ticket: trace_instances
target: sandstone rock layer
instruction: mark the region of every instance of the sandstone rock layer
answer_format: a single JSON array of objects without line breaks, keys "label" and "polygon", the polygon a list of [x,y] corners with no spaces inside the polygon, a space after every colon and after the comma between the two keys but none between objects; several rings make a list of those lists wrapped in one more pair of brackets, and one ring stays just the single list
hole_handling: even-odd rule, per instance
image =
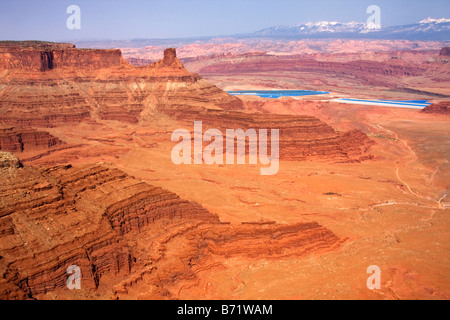
[{"label": "sandstone rock layer", "polygon": [[56,146],[62,144],[62,141],[47,132],[43,131],[39,131],[32,129],[27,128],[27,129],[11,127],[0,127],[0,150],[12,152],[20,152],[24,151],[44,149],[45,150],[51,147]]},{"label": "sandstone rock layer", "polygon": [[[4,70],[5,76],[0,79],[0,120],[10,125],[18,125],[26,127],[56,127],[74,123],[113,120],[133,124],[144,124],[148,121],[166,115],[178,121],[203,121],[211,127],[221,129],[246,128],[263,129],[280,129],[281,159],[292,160],[319,159],[337,161],[358,161],[372,158],[367,152],[373,142],[361,131],[338,133],[332,128],[312,117],[281,115],[250,114],[242,112],[242,101],[203,80],[199,75],[188,72],[183,66],[176,56],[176,50],[172,48],[166,49],[161,60],[144,67],[133,67],[122,59],[118,50],[82,50],[71,47],[49,49],[47,44],[33,47],[13,47],[0,44],[0,55],[4,62],[15,57],[19,62],[0,63]],[[34,54],[38,55],[43,54],[51,49],[51,60],[45,68],[34,63]],[[286,63],[282,61],[280,66],[287,67]]]},{"label": "sandstone rock layer", "polygon": [[127,295],[129,287],[138,284],[143,278],[151,279],[153,285],[143,291],[152,292],[154,298],[177,297],[177,293],[171,289],[177,281],[196,281],[199,261],[207,261],[216,257],[276,258],[335,249],[343,241],[317,223],[301,223],[289,225],[270,224],[266,225],[253,224],[232,225],[221,223],[217,216],[209,212],[199,204],[183,200],[175,194],[139,181],[116,169],[101,165],[85,165],[78,167],[68,165],[42,169],[27,166],[20,168],[16,166],[2,167],[2,178],[0,208],[0,299],[23,299],[38,298],[54,291],[70,295],[66,285],[68,266],[75,265],[81,269],[83,290],[87,295],[95,293],[110,297],[122,297]]},{"label": "sandstone rock layer", "polygon": [[240,105],[240,100],[231,96],[205,81],[199,76],[188,72],[177,58],[175,49],[166,49],[163,59],[148,66],[139,68],[129,65],[121,56],[120,50],[104,50],[65,48],[19,47],[0,43],[0,121],[15,125],[47,127],[61,126],[67,123],[78,123],[83,121],[102,120],[116,120],[135,124],[160,105],[177,109],[178,105],[209,107],[215,108],[230,105]]}]

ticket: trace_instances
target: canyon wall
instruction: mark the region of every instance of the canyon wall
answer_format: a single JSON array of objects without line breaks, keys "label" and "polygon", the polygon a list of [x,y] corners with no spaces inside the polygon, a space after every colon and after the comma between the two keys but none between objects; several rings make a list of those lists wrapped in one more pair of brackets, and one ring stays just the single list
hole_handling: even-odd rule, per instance
[{"label": "canyon wall", "polygon": [[447,98],[450,94],[444,84],[448,79],[450,67],[446,59],[446,49],[439,50],[379,51],[369,51],[341,53],[299,53],[295,52],[285,55],[279,55],[264,53],[215,56],[194,58],[188,58],[184,60],[186,66],[193,71],[229,90],[237,90],[241,88],[280,88],[293,89],[304,88],[310,90],[325,90],[337,93],[363,96],[370,95],[378,99],[380,95],[387,99],[403,99],[404,94],[411,95],[410,100],[441,98]]},{"label": "canyon wall", "polygon": [[[294,72],[308,72],[313,71],[320,72],[332,70],[336,74],[348,74],[364,73],[394,76],[413,76],[422,74],[426,69],[419,65],[413,66],[399,61],[393,60],[389,62],[384,62],[364,60],[358,60],[345,62],[329,61],[324,60],[324,56],[315,60],[314,57],[302,56],[292,56],[282,57],[266,55],[262,55],[258,57],[253,56],[232,59],[220,61],[206,66],[198,70],[199,74],[206,75],[229,74],[243,73],[289,71]],[[333,59],[332,54],[329,59]]]},{"label": "canyon wall", "polygon": [[[204,80],[200,75],[188,72],[176,56],[176,50],[172,48],[166,49],[162,59],[149,65],[141,67],[134,67],[122,61],[118,50],[83,50],[72,48],[52,50],[52,68],[42,72],[25,67],[12,71],[3,69],[8,75],[0,79],[0,122],[25,127],[55,127],[83,122],[92,123],[108,120],[113,120],[133,124],[145,123],[163,114],[179,122],[194,121],[202,120],[209,127],[226,129],[231,128],[280,129],[280,158],[287,160],[317,159],[337,161],[358,161],[371,158],[367,151],[373,142],[362,132],[339,133],[317,119],[312,117],[282,115],[250,114],[242,112],[242,101]],[[7,47],[3,50],[19,50],[42,52],[43,49]],[[28,65],[29,59],[19,56],[15,59],[24,59],[22,65]],[[314,61],[314,65],[321,64],[323,68],[327,68],[327,63]],[[284,62],[280,64],[276,61],[275,66],[289,67]],[[85,56],[91,62],[85,66]],[[252,64],[255,69],[259,68],[259,64]],[[400,73],[406,72],[399,68]]]},{"label": "canyon wall", "polygon": [[[218,216],[198,203],[182,199],[177,194],[137,179],[116,168],[113,163],[88,163],[91,146],[95,157],[125,154],[136,145],[132,132],[157,133],[167,143],[172,129],[183,127],[192,128],[193,121],[204,121],[203,129],[214,128],[224,131],[229,128],[280,129],[280,158],[286,160],[315,160],[339,162],[361,161],[372,157],[368,152],[372,142],[362,131],[338,132],[315,117],[243,112],[242,101],[206,81],[199,75],[187,71],[176,56],[176,49],[166,49],[161,60],[142,67],[134,67],[123,61],[118,50],[80,50],[65,44],[32,43],[19,45],[3,44],[0,68],[0,176],[0,299],[103,298],[108,299],[140,297],[162,299],[179,297],[180,283],[195,287],[202,272],[211,268],[224,268],[222,262],[231,257],[250,259],[276,259],[323,253],[338,248],[345,240],[313,220],[285,224],[252,222],[232,224],[221,221]],[[58,166],[49,165],[37,167],[22,164],[17,157],[2,150],[9,150],[20,156],[27,151],[51,149],[62,144],[72,152],[56,154],[52,159]],[[82,276],[82,290],[71,291],[66,288],[67,268],[72,265],[79,266]],[[110,148],[105,148],[95,134],[106,132]],[[42,154],[29,154],[29,159],[38,159]],[[89,143],[93,145],[77,147],[76,143]]]},{"label": "canyon wall", "polygon": [[177,291],[172,289],[180,280],[195,283],[200,262],[209,264],[218,257],[242,256],[253,259],[301,255],[332,250],[344,241],[317,223],[300,223],[288,225],[269,224],[265,225],[232,225],[222,223],[215,214],[211,213],[200,205],[182,199],[172,192],[141,182],[112,167],[91,164],[74,167],[68,165],[46,168],[22,167],[15,156],[0,151],[0,173],[4,182],[0,187],[1,200],[0,213],[0,299],[31,299],[44,297],[55,292],[66,297],[73,297],[74,292],[66,289],[67,268],[72,265],[79,266],[82,276],[82,297],[99,297],[116,298],[127,296],[129,288],[136,285],[146,277],[150,277],[151,285],[145,287],[141,292],[153,292],[153,298],[177,298]]},{"label": "canyon wall", "polygon": [[[191,131],[191,138],[193,134],[193,121],[202,120],[203,133],[207,130],[213,128],[219,129],[224,135],[227,129],[240,128],[244,130],[253,129],[258,131],[262,129],[275,129],[279,129],[279,155],[281,160],[301,161],[308,160],[317,160],[339,162],[349,162],[366,160],[374,157],[368,152],[374,141],[368,138],[366,134],[359,130],[340,133],[336,131],[330,126],[316,118],[311,116],[301,116],[255,113],[249,114],[231,110],[211,110],[207,111],[191,109],[181,113],[165,110],[168,114],[177,120],[183,122],[186,128]],[[267,145],[270,150],[271,144],[269,134]],[[246,146],[247,155],[249,150],[247,141]],[[224,138],[224,151],[227,143]]]},{"label": "canyon wall", "polygon": [[110,67],[119,65],[125,61],[122,58],[120,50],[116,49],[112,50],[82,49],[76,49],[74,45],[61,43],[57,44],[37,42],[0,42],[0,69],[9,69],[33,71],[46,71],[57,68],[73,68],[91,70]]},{"label": "canyon wall", "polygon": [[27,127],[53,127],[73,123],[98,120],[115,120],[138,124],[142,117],[140,113],[147,114],[160,105],[164,105],[168,108],[176,108],[180,105],[216,108],[225,107],[229,105],[239,106],[241,101],[205,81],[198,75],[188,72],[177,58],[175,49],[167,49],[162,59],[150,65],[138,68],[130,65],[123,60],[119,50],[84,50],[72,48],[63,49],[4,47],[0,46],[0,110],[0,122]]},{"label": "canyon wall", "polygon": [[450,56],[450,47],[446,47],[442,48],[440,52],[440,56]]},{"label": "canyon wall", "polygon": [[44,149],[44,150],[56,145],[63,144],[61,140],[44,131],[40,131],[28,128],[26,129],[22,128],[8,127],[0,127],[0,150],[5,151],[15,152],[19,152],[40,149]]}]

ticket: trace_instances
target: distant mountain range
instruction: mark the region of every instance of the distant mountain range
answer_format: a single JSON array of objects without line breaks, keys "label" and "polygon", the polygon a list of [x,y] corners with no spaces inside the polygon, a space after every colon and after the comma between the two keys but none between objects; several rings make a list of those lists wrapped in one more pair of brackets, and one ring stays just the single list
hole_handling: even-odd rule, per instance
[{"label": "distant mountain range", "polygon": [[414,24],[397,26],[389,26],[377,28],[373,25],[359,22],[350,22],[346,23],[336,22],[322,21],[314,23],[310,22],[293,26],[277,26],[264,29],[258,31],[244,36],[245,37],[289,38],[303,39],[312,38],[341,38],[364,39],[395,39],[418,40],[450,40],[450,19],[438,19],[428,18]]},{"label": "distant mountain range", "polygon": [[[438,41],[450,41],[450,19],[439,19],[427,18],[418,23],[407,25],[382,27],[378,29],[372,24],[367,25],[360,22],[350,22],[346,23],[322,21],[318,22],[310,22],[293,26],[276,26],[245,34],[225,35],[185,38],[169,39],[140,39],[118,40],[95,40],[75,41],[76,47],[89,48],[144,48],[148,46],[176,47],[180,47],[194,43],[198,44],[211,42],[218,43],[230,43],[241,40],[249,40],[251,41],[260,39],[283,40],[320,39],[364,39],[387,40]],[[159,55],[161,48],[156,48]]]}]

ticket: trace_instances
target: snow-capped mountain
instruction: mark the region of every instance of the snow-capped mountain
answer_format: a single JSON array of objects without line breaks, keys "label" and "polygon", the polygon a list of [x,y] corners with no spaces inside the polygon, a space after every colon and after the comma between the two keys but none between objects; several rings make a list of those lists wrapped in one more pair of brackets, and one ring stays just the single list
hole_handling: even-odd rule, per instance
[{"label": "snow-capped mountain", "polygon": [[255,32],[260,35],[272,35],[276,34],[291,35],[313,34],[328,33],[337,33],[360,32],[366,29],[366,23],[354,22],[342,23],[338,22],[320,21],[315,23],[311,22],[308,22],[304,24],[299,24],[290,27],[286,26],[279,26],[265,29]]},{"label": "snow-capped mountain", "polygon": [[328,21],[310,22],[293,26],[279,26],[263,29],[252,34],[252,36],[264,37],[315,38],[333,37],[348,38],[366,38],[389,39],[429,40],[450,40],[450,19],[443,18],[439,19],[427,18],[415,24],[398,26],[389,26],[387,27],[375,25],[374,23],[351,22],[341,23],[342,22]]}]

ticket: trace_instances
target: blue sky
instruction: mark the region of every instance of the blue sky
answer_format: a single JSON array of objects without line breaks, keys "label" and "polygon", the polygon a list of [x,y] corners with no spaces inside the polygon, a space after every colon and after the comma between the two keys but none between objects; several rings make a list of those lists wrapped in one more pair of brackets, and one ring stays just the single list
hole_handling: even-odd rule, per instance
[{"label": "blue sky", "polygon": [[[381,24],[387,26],[414,23],[428,17],[439,18],[450,18],[450,0],[291,0],[155,0],[4,0],[0,0],[0,40],[30,40],[69,41],[97,39],[170,38],[195,37],[247,33],[278,25],[293,25],[310,21],[314,22],[322,20],[346,22],[353,21],[366,22],[368,15],[365,10],[369,5],[376,4],[381,8]],[[69,16],[66,12],[67,6],[74,4],[81,8],[81,30],[69,30],[66,26],[66,21]]]}]

